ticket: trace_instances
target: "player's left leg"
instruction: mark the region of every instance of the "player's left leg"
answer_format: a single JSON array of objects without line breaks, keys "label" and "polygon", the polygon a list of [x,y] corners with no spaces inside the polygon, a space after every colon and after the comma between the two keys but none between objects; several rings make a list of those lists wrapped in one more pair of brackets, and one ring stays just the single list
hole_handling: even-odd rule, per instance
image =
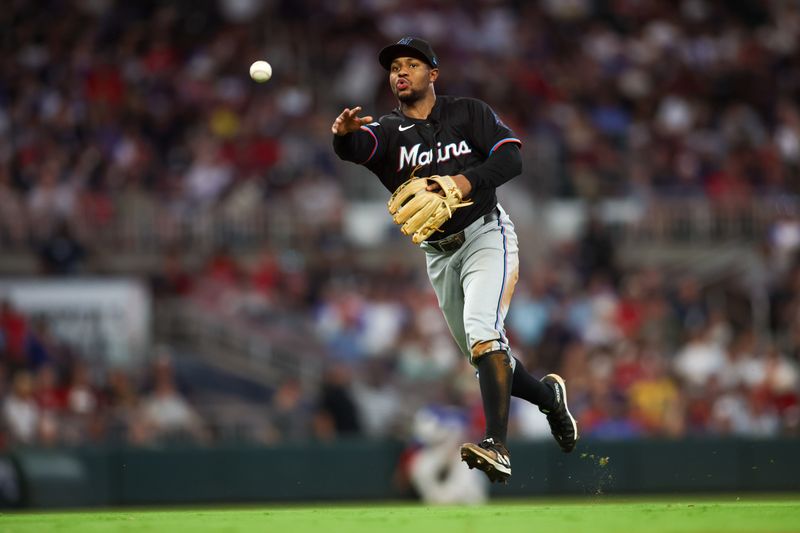
[{"label": "player's left leg", "polygon": [[460,280],[460,272],[457,267],[458,259],[456,255],[439,253],[426,248],[423,243],[426,254],[427,271],[429,279],[436,295],[439,305],[452,336],[461,351],[465,356],[469,357],[469,350],[464,329],[463,316],[464,303],[463,298],[463,291]]},{"label": "player's left leg", "polygon": [[553,436],[565,454],[571,452],[574,448],[578,439],[577,423],[568,409],[566,383],[558,374],[549,374],[540,381],[528,373],[520,361],[516,359],[512,383],[512,396],[521,398],[539,407],[540,411],[546,415]]}]

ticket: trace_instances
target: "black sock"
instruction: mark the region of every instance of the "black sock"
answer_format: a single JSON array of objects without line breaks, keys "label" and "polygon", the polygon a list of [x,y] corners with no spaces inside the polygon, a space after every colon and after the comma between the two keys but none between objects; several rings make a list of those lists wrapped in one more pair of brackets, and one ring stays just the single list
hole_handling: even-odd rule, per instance
[{"label": "black sock", "polygon": [[506,441],[511,390],[512,372],[509,357],[505,352],[499,351],[481,356],[478,360],[477,365],[479,381],[486,424],[486,437],[491,438],[497,443],[505,443]]},{"label": "black sock", "polygon": [[515,358],[516,362],[512,382],[511,395],[525,400],[544,409],[551,409],[555,400],[554,392],[551,387],[546,385],[529,374],[519,359]]}]

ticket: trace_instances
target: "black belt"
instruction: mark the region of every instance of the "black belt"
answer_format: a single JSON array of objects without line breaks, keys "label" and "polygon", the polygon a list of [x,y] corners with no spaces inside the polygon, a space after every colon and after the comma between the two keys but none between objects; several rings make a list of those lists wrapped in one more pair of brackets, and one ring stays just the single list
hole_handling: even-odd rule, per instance
[{"label": "black belt", "polygon": [[[452,252],[458,250],[464,243],[466,239],[465,229],[442,239],[434,241],[425,241],[429,246],[440,252]],[[496,206],[491,212],[483,216],[483,223],[485,224],[499,219],[499,210]]]}]

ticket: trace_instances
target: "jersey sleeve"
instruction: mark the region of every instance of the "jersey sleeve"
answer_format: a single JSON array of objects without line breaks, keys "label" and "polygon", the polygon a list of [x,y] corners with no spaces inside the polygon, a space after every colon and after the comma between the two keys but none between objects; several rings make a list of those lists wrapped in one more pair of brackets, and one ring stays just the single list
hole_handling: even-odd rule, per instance
[{"label": "jersey sleeve", "polygon": [[522,160],[518,144],[510,142],[501,145],[481,164],[473,168],[465,170],[463,174],[470,182],[474,190],[486,188],[497,188],[522,172]]},{"label": "jersey sleeve", "polygon": [[487,104],[479,100],[472,100],[471,113],[471,120],[473,136],[472,140],[483,152],[488,159],[499,147],[505,144],[512,143],[521,146],[521,141],[514,133],[497,115]]},{"label": "jersey sleeve", "polygon": [[367,166],[372,162],[380,158],[385,150],[386,141],[383,134],[383,130],[378,122],[374,122],[363,126],[362,125],[359,131],[341,136],[334,135],[333,142],[334,152],[343,160]]},{"label": "jersey sleeve", "polygon": [[473,143],[485,155],[484,163],[463,172],[472,185],[473,189],[496,188],[521,173],[522,168],[520,151],[521,141],[502,121],[488,105],[479,100],[472,100],[471,117],[471,124],[473,135]]}]

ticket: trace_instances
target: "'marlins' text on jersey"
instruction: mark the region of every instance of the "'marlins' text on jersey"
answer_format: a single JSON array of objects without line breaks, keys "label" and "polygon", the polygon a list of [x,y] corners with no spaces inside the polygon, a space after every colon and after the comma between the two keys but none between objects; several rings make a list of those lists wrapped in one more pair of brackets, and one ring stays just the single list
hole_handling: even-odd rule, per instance
[{"label": "'marlins' text on jersey", "polygon": [[441,227],[436,239],[444,238],[462,229],[479,217],[490,212],[497,204],[495,189],[521,172],[520,141],[487,104],[477,99],[442,95],[437,95],[434,105],[425,119],[405,116],[399,108],[347,135],[335,135],[333,141],[334,150],[341,159],[363,165],[377,176],[390,194],[406,181],[416,167],[422,167],[416,176],[464,174],[474,188],[470,194],[471,205],[455,211],[452,218]]},{"label": "'marlins' text on jersey", "polygon": [[[400,149],[398,171],[406,167],[415,168],[419,166],[425,166],[430,164],[433,158],[434,150],[432,149],[420,152],[421,143],[417,143],[410,148],[401,145]],[[441,142],[437,142],[436,157],[436,163],[447,161],[452,157],[456,157],[473,152],[465,140],[462,141],[449,143],[443,146]]]}]

